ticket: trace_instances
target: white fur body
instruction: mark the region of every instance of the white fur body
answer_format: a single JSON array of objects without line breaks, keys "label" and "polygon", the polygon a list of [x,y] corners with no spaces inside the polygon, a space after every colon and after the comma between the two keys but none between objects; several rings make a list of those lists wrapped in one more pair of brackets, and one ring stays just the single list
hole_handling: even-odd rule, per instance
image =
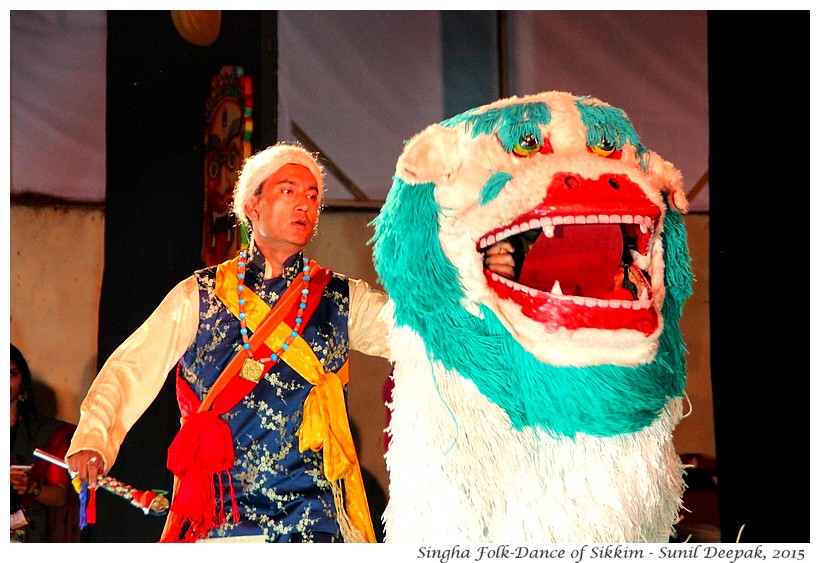
[{"label": "white fur body", "polygon": [[391,421],[388,431],[392,441],[385,457],[390,474],[389,503],[384,516],[387,542],[429,543],[433,544],[503,542],[588,543],[668,542],[680,508],[683,489],[682,468],[670,436],[681,415],[680,399],[673,402],[651,426],[634,433],[605,438],[578,435],[575,440],[551,436],[540,430],[514,431],[506,413],[480,393],[474,383],[435,364],[432,370],[421,339],[406,327],[391,334],[392,355],[402,358],[395,368]]},{"label": "white fur body", "polygon": [[[665,325],[662,310],[665,298],[664,213],[667,204],[684,213],[687,207],[680,171],[651,150],[642,155],[621,122],[622,147],[612,159],[595,153],[574,94],[548,92],[493,102],[476,114],[518,115],[507,120],[498,118],[492,132],[478,121],[431,125],[409,141],[396,165],[397,194],[433,187],[436,217],[423,215],[432,205],[390,206],[381,227],[385,254],[376,267],[388,276],[396,326],[389,335],[394,384],[386,461],[390,477],[388,506],[384,515],[387,542],[452,544],[498,542],[599,543],[666,542],[673,534],[682,504],[684,470],[671,438],[682,415],[681,400],[661,391],[651,398],[653,419],[642,418],[639,431],[601,431],[599,410],[616,421],[637,404],[619,383],[631,381],[590,375],[590,385],[555,384],[544,373],[530,374],[509,364],[534,365],[529,359],[566,371],[609,365],[627,369],[655,364]],[[497,242],[540,226],[543,238],[561,239],[556,226],[598,224],[615,224],[634,235],[629,271],[642,270],[644,296],[627,302],[615,297],[596,299],[548,287],[528,288],[492,275],[485,264],[483,250]],[[511,131],[543,139],[542,151],[525,156],[503,148],[500,138]],[[540,118],[537,132],[530,116],[513,112],[519,104],[538,105],[549,105],[550,120]],[[504,401],[487,382],[522,381],[514,401]],[[432,225],[437,229],[424,243],[431,248],[403,247],[404,238]],[[571,429],[559,435],[538,425],[539,420],[571,420]],[[438,262],[403,262],[404,252],[428,255],[441,247]],[[634,310],[651,312],[658,318],[651,327],[637,325],[649,316],[627,315]],[[456,290],[441,281],[450,264],[455,269]],[[594,395],[613,410],[585,403],[577,397]],[[569,398],[584,404],[579,415],[569,416]],[[454,318],[462,322],[447,332],[439,329]],[[511,420],[526,420],[533,425],[515,429]],[[430,357],[461,367],[461,375]],[[510,351],[503,361],[487,349]],[[603,102],[588,99],[583,103],[603,107]],[[537,401],[549,392],[551,402]],[[539,313],[564,311],[555,317]],[[656,210],[654,223],[645,219]],[[488,331],[474,328],[484,322]]]}]

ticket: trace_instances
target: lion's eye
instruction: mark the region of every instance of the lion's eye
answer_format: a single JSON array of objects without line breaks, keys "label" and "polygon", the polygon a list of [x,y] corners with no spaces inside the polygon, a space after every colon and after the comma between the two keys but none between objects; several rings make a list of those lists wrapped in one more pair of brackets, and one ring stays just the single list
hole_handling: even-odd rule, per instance
[{"label": "lion's eye", "polygon": [[519,139],[513,148],[513,152],[517,155],[522,156],[529,156],[536,153],[541,149],[542,145],[535,136],[528,134]]},{"label": "lion's eye", "polygon": [[615,143],[611,142],[605,138],[599,142],[595,145],[591,147],[592,152],[597,155],[604,157],[608,157],[614,153],[616,149]]}]

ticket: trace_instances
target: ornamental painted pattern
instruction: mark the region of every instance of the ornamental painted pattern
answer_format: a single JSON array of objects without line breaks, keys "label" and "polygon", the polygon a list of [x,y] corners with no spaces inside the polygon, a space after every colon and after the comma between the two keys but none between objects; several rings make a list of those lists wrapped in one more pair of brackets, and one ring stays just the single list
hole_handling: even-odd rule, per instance
[{"label": "ornamental painted pattern", "polygon": [[[211,538],[264,534],[267,542],[287,541],[289,535],[299,534],[302,541],[310,541],[314,532],[336,535],[341,540],[331,485],[324,476],[322,452],[299,452],[296,432],[302,422],[304,402],[311,388],[308,382],[283,361],[279,361],[241,402],[223,416],[231,430],[234,442],[235,463],[231,473],[231,480],[240,514],[238,525],[230,518],[209,533]],[[200,319],[196,339],[181,359],[181,375],[201,400],[233,356],[241,350],[240,322],[224,306],[214,293],[216,267],[209,267],[194,273],[200,288]],[[348,329],[349,294],[347,277],[334,273],[318,307],[306,324],[302,336],[310,345],[326,371],[338,371],[347,360],[349,348]],[[284,275],[270,280],[263,280],[265,258],[254,248],[247,266],[245,285],[272,307],[295,278],[301,274],[302,253],[290,257],[284,265]],[[222,493],[229,508],[230,489],[215,476],[216,498]]]}]

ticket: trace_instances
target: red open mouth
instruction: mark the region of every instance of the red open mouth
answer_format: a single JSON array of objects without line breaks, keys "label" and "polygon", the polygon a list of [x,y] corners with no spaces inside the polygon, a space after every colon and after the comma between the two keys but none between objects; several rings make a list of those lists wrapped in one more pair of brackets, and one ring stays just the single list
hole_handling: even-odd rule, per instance
[{"label": "red open mouth", "polygon": [[484,273],[490,287],[500,296],[521,305],[523,314],[545,326],[547,330],[591,328],[608,330],[631,329],[650,335],[658,328],[658,314],[651,286],[651,242],[661,216],[661,209],[647,198],[639,186],[623,175],[606,175],[592,180],[568,173],[555,175],[544,200],[535,208],[520,216],[512,223],[488,233],[479,240],[478,249],[480,253],[498,241],[509,239],[515,248],[523,249],[517,255],[517,280],[507,279],[485,269]]}]

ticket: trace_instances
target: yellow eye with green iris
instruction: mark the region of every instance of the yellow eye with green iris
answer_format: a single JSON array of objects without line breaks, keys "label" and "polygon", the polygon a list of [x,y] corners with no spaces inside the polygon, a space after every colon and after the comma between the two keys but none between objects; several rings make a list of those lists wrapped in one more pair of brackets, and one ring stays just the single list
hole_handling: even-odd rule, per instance
[{"label": "yellow eye with green iris", "polygon": [[599,142],[595,145],[591,147],[592,152],[597,155],[604,157],[608,157],[614,153],[617,147],[616,147],[615,143],[611,142],[604,138]]},{"label": "yellow eye with green iris", "polygon": [[535,136],[528,134],[519,139],[512,149],[515,154],[521,156],[530,156],[536,153],[541,149],[542,145]]}]

